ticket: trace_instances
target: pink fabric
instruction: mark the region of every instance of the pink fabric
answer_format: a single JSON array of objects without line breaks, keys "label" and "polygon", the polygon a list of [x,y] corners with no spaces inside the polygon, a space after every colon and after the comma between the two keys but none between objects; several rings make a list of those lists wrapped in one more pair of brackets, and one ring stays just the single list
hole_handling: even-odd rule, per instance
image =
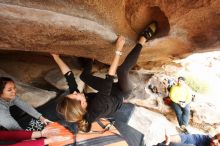
[{"label": "pink fabric", "polygon": [[38,140],[34,140],[19,142],[15,144],[7,145],[4,146],[44,146],[44,139],[40,139]]},{"label": "pink fabric", "polygon": [[[0,131],[0,141],[20,141],[22,142],[18,142],[15,144],[9,145],[12,146],[31,146],[29,145],[34,146],[44,146],[44,139],[34,140],[29,140],[31,139],[31,136],[33,132],[29,131],[25,131],[19,130],[17,131]],[[24,140],[28,140],[30,141],[22,141]]]}]

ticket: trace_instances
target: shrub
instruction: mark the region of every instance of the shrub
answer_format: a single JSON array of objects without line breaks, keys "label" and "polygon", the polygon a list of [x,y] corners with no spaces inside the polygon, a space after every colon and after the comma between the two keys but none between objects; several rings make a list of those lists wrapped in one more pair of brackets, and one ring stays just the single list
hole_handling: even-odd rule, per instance
[{"label": "shrub", "polygon": [[209,84],[208,80],[206,80],[201,77],[193,75],[187,75],[188,76],[185,76],[186,80],[186,84],[187,82],[188,86],[192,88],[193,91],[194,89],[194,91],[202,94],[206,94],[206,93],[210,92],[210,88],[211,86]]}]

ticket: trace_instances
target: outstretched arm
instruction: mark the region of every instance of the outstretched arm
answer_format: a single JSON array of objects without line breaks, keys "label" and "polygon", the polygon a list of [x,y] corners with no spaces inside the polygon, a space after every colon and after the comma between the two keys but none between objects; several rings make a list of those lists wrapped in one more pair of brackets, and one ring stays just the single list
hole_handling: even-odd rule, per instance
[{"label": "outstretched arm", "polygon": [[181,138],[180,135],[176,134],[178,135],[168,135],[166,129],[165,130],[165,145],[169,145],[171,142],[174,143],[180,143],[181,142]]},{"label": "outstretched arm", "polygon": [[59,67],[63,75],[70,71],[71,71],[69,67],[68,67],[66,63],[64,63],[64,62],[60,57],[59,55],[55,54],[51,54],[53,57],[55,61]]},{"label": "outstretched arm", "polygon": [[61,59],[59,55],[55,54],[51,54],[53,57],[55,61],[59,67],[62,73],[65,77],[68,84],[70,93],[73,93],[74,91],[79,92],[77,83],[76,82],[73,74],[71,70],[67,65],[67,63],[66,65],[62,59]]},{"label": "outstretched arm", "polygon": [[123,36],[119,36],[116,43],[116,47],[115,56],[110,67],[108,74],[112,76],[116,75],[115,74],[119,63],[120,57],[122,54],[122,50],[125,43],[125,38]]}]

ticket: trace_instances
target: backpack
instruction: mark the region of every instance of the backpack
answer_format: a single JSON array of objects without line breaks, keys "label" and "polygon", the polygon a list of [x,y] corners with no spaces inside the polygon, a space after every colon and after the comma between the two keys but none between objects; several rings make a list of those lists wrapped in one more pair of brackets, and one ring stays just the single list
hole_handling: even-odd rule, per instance
[{"label": "backpack", "polygon": [[166,97],[165,98],[164,96],[163,101],[166,105],[171,106],[172,102],[172,101],[169,96]]}]

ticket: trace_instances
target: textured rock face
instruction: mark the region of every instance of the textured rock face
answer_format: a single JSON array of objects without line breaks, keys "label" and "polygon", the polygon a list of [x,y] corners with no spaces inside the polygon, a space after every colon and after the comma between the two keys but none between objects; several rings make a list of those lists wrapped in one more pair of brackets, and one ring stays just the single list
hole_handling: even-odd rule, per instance
[{"label": "textured rock face", "polygon": [[164,131],[165,129],[170,132],[168,133],[173,135],[177,134],[174,124],[171,123],[161,114],[156,113],[140,107],[136,107],[131,117],[128,122],[129,123],[127,124],[136,129],[145,135],[144,138],[145,144],[148,146],[156,145],[158,143],[164,141]]},{"label": "textured rock face", "polygon": [[153,66],[159,66],[172,60],[194,52],[214,50],[218,49],[220,45],[220,0],[187,0],[181,1],[177,0],[169,1],[157,0],[153,1],[147,0],[123,0],[111,1],[91,0],[81,1],[77,0],[67,1],[58,0],[38,1],[14,0],[0,0],[0,50],[17,50],[43,52],[51,52],[94,58],[105,63],[110,63],[114,53],[114,47],[113,43],[116,39],[118,34],[125,35],[128,41],[126,49],[126,54],[130,51],[138,35],[150,21],[155,20],[159,22],[159,27],[157,37],[145,45],[139,60],[139,65],[146,68],[150,68]]}]

